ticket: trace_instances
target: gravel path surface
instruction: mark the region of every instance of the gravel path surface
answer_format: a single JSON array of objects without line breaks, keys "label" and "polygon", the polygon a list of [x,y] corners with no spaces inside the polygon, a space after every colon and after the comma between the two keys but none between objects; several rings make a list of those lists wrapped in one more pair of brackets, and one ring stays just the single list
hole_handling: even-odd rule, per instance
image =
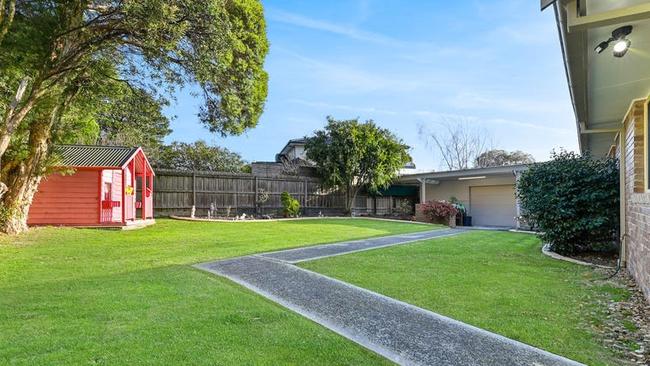
[{"label": "gravel path surface", "polygon": [[275,259],[290,263],[295,263],[323,258],[331,256],[347,254],[355,252],[408,243],[416,241],[452,235],[456,235],[464,231],[460,229],[444,229],[440,230],[436,230],[372,238],[357,240],[353,241],[328,244],[264,253],[260,255],[267,258]]},{"label": "gravel path surface", "polygon": [[399,364],[409,365],[581,365],[573,361],[388,297],[291,265],[296,262],[439,237],[460,234],[462,230],[448,229],[378,238],[274,252],[200,264],[196,267],[227,278],[360,344]]}]

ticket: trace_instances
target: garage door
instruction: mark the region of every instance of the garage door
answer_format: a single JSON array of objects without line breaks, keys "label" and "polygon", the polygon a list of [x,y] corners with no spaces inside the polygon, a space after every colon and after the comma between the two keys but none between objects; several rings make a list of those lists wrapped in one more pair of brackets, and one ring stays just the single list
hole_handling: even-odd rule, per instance
[{"label": "garage door", "polygon": [[475,226],[501,226],[514,227],[515,223],[516,209],[514,185],[500,185],[496,186],[482,186],[470,187],[470,213],[472,217],[472,224]]}]

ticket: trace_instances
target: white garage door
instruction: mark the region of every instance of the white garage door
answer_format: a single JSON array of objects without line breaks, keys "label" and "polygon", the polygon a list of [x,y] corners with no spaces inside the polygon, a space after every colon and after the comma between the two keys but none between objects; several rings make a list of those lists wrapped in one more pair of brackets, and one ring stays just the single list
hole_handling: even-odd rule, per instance
[{"label": "white garage door", "polygon": [[470,213],[472,217],[472,226],[500,226],[515,227],[516,207],[514,185],[499,185],[497,186],[482,186],[470,187]]}]

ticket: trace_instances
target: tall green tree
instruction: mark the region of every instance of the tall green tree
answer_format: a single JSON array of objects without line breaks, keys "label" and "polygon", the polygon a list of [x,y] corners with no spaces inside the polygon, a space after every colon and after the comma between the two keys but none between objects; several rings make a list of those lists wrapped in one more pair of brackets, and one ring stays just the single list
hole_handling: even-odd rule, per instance
[{"label": "tall green tree", "polygon": [[162,145],[164,138],[172,132],[170,128],[170,120],[163,112],[161,107],[168,104],[165,100],[156,99],[144,90],[124,88],[124,93],[106,100],[105,105],[98,111],[96,119],[99,129],[98,144],[106,145],[141,146],[147,151],[148,155]]},{"label": "tall green tree", "polygon": [[345,210],[347,214],[351,214],[353,202],[360,190],[364,187],[372,193],[388,187],[397,176],[400,169],[411,160],[408,152],[410,148],[389,130],[379,127],[372,121],[361,122],[357,119],[349,120],[336,120],[331,117],[327,117],[327,126],[322,130],[316,131],[314,135],[307,139],[306,148],[307,157],[316,164],[318,173],[327,187],[341,190],[345,195]]},{"label": "tall green tree", "polygon": [[224,135],[239,134],[255,126],[262,112],[267,92],[267,75],[263,69],[263,63],[268,50],[262,6],[258,0],[98,0],[49,2],[43,1],[7,0],[0,5],[0,181],[5,182],[8,190],[0,200],[0,231],[15,233],[26,229],[26,214],[41,177],[54,162],[50,147],[54,142],[74,140],[80,132],[96,134],[90,140],[97,139],[100,95],[108,99],[125,86],[142,90],[155,100],[186,84],[198,85],[202,102],[199,118],[210,131]]},{"label": "tall green tree", "polygon": [[153,165],[159,168],[175,169],[179,170],[196,171],[202,170],[206,171],[241,172],[246,169],[247,165],[240,155],[227,149],[215,146],[208,145],[205,141],[200,140],[193,143],[173,142],[172,144],[161,147],[159,154],[153,161]]}]

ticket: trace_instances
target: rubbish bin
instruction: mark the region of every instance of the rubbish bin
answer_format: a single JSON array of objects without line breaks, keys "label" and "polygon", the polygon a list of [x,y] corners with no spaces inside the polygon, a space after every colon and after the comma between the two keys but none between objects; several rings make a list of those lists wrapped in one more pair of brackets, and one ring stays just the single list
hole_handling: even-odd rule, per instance
[{"label": "rubbish bin", "polygon": [[470,216],[464,216],[463,219],[463,226],[472,226],[472,217]]}]

